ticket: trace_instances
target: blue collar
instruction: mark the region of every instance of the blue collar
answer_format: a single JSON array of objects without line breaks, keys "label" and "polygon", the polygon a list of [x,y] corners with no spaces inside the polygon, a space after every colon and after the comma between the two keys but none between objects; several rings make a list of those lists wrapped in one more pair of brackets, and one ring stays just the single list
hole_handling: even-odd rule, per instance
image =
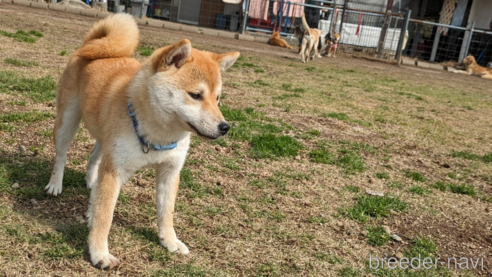
[{"label": "blue collar", "polygon": [[165,145],[155,145],[145,140],[145,138],[139,134],[139,127],[138,122],[135,116],[136,113],[134,108],[131,102],[129,100],[128,105],[128,114],[132,119],[133,125],[138,138],[141,144],[141,148],[144,153],[146,154],[152,149],[155,151],[171,150],[177,147],[177,142],[172,142],[171,144]]}]

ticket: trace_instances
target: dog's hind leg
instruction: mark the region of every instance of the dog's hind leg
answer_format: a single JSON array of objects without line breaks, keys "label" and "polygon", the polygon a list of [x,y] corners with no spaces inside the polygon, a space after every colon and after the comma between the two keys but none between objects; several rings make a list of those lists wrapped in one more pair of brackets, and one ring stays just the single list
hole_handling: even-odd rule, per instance
[{"label": "dog's hind leg", "polygon": [[90,190],[97,182],[98,169],[101,161],[102,156],[101,147],[101,143],[98,141],[96,141],[94,148],[91,154],[88,162],[87,173],[87,188]]},{"label": "dog's hind leg", "polygon": [[[70,144],[74,137],[79,125],[81,117],[81,112],[78,98],[72,93],[73,97],[57,97],[57,116],[55,121],[54,134],[53,132],[56,153],[55,162],[49,183],[45,188],[45,190],[48,194],[56,196],[62,193],[62,184],[65,164],[67,160],[67,152]],[[58,91],[58,95],[71,93],[67,91]]]}]

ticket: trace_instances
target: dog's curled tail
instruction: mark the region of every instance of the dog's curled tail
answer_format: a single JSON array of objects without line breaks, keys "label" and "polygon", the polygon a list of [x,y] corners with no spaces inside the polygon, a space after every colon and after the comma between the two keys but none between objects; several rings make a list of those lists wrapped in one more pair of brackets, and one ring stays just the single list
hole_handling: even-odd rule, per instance
[{"label": "dog's curled tail", "polygon": [[132,16],[128,14],[119,13],[106,18],[94,24],[86,35],[82,47],[77,50],[74,55],[90,60],[108,58],[130,57],[134,52],[138,45],[139,41],[139,30],[135,21]]},{"label": "dog's curled tail", "polygon": [[303,12],[302,18],[302,22],[304,29],[305,32],[309,32],[310,28],[306,20],[305,15]]}]

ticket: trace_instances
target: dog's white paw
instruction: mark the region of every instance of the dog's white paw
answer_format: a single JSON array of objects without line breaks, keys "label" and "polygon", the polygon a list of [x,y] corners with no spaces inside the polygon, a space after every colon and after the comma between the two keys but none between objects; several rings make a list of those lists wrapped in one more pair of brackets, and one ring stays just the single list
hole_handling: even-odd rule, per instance
[{"label": "dog's white paw", "polygon": [[44,189],[48,195],[51,195],[56,196],[61,194],[62,190],[62,184],[57,184],[49,183]]},{"label": "dog's white paw", "polygon": [[184,255],[185,255],[189,254],[189,250],[186,245],[179,240],[177,239],[173,240],[175,241],[170,242],[166,242],[163,240],[161,240],[161,245],[166,248],[167,248],[169,252],[174,253],[178,253]]},{"label": "dog's white paw", "polygon": [[307,62],[305,60],[301,60],[303,64],[304,63]]},{"label": "dog's white paw", "polygon": [[96,268],[108,270],[106,269],[112,269],[118,266],[119,266],[120,262],[119,259],[118,259],[109,253],[99,252],[94,253],[90,253],[92,263]]},{"label": "dog's white paw", "polygon": [[317,56],[318,58],[322,58],[322,57],[319,53]]}]

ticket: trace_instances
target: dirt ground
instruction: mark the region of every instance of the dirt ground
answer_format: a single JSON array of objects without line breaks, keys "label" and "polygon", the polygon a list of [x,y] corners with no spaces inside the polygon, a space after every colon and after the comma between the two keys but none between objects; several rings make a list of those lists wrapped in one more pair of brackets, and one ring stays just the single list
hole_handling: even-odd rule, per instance
[{"label": "dirt ground", "polygon": [[[321,58],[303,65],[295,51],[258,43],[140,26],[142,46],[155,49],[188,37],[195,48],[216,52],[239,51],[243,59],[223,76],[225,98],[221,103],[233,109],[251,108],[265,114],[265,121],[284,128],[281,134],[297,138],[305,146],[296,157],[264,159],[250,156],[250,142],[227,137],[223,143],[209,143],[195,139],[185,166],[192,178],[203,190],[185,186],[180,189],[176,207],[175,224],[178,237],[189,246],[191,254],[184,257],[170,254],[157,245],[154,181],[153,171],[139,171],[124,187],[115,212],[109,243],[111,252],[123,262],[119,269],[109,272],[99,271],[90,265],[85,244],[87,233],[84,215],[87,208],[88,194],[82,185],[68,186],[63,197],[48,197],[43,194],[43,184],[50,173],[54,152],[50,133],[55,119],[51,118],[32,124],[17,123],[13,132],[0,129],[0,223],[0,276],[78,276],[111,275],[134,276],[492,276],[492,181],[491,164],[478,158],[463,158],[452,153],[471,153],[481,157],[492,152],[492,81],[464,75],[380,62],[342,53],[333,58]],[[28,78],[50,77],[58,81],[68,58],[62,52],[70,54],[79,47],[85,33],[97,19],[60,12],[0,3],[0,31],[36,30],[44,36],[31,45],[0,35],[0,71],[10,71]],[[435,255],[446,261],[450,257],[483,258],[483,267],[471,270],[429,271],[368,271],[369,254],[390,258],[415,246],[415,239],[430,237],[439,248]],[[409,203],[404,212],[391,211],[391,216],[361,222],[347,217],[343,211],[356,203],[358,197],[366,195],[366,189],[392,195]],[[365,169],[352,175],[338,165],[312,162],[310,153],[325,142],[333,153],[343,153],[343,147],[354,149],[362,157]],[[70,148],[68,170],[74,177],[74,184],[83,183],[87,158],[93,143],[87,131],[82,128]],[[0,114],[21,113],[33,111],[55,113],[53,101],[36,102],[21,94],[6,93],[0,89]],[[367,229],[374,226],[384,226],[403,239],[380,246],[369,246]],[[477,191],[475,196],[440,191],[432,186],[438,182],[469,185]],[[7,58],[36,61],[40,66],[22,67],[4,62]],[[408,171],[422,173],[426,181],[408,178]],[[424,194],[411,192],[414,187],[424,187]],[[141,61],[148,59],[137,52],[134,57]],[[12,186],[15,182],[22,188],[16,192]]]}]

